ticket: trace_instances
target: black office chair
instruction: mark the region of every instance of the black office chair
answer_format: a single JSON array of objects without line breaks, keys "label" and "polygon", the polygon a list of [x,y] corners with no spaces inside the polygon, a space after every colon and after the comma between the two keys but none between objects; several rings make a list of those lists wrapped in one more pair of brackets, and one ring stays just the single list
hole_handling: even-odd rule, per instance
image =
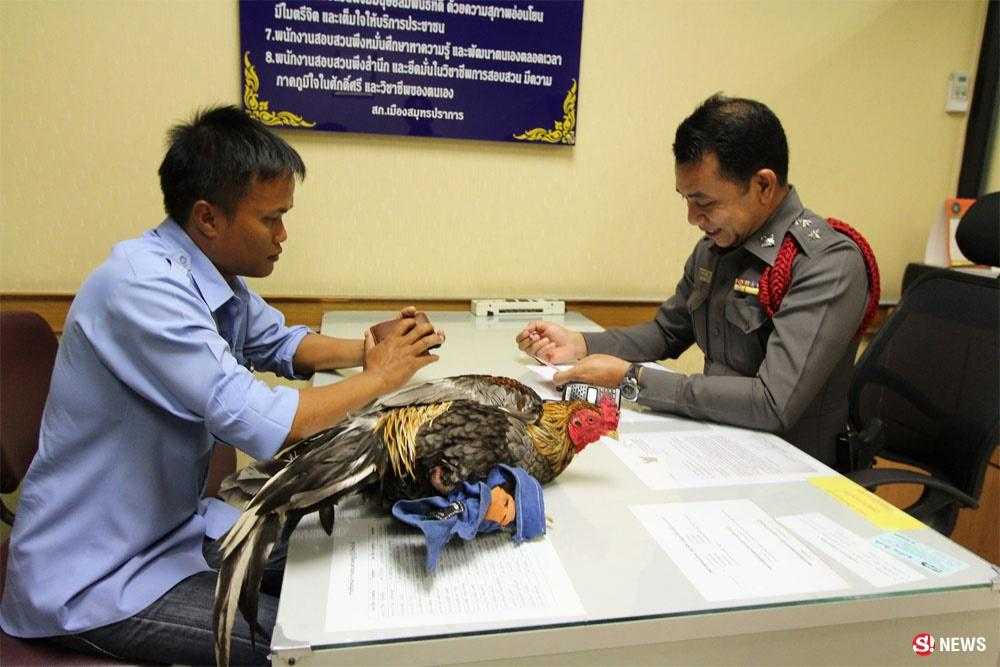
[{"label": "black office chair", "polygon": [[977,507],[989,458],[998,441],[998,422],[1000,410],[1000,364],[998,360],[1000,309],[1000,281],[996,278],[947,269],[924,271],[907,286],[896,309],[872,340],[857,364],[849,393],[851,426],[856,432],[881,420],[881,458],[922,468],[928,475],[892,468],[864,468],[847,475],[869,490],[885,484],[918,484],[924,487],[919,499],[904,510],[947,536],[953,529],[960,507]]},{"label": "black office chair", "polygon": [[918,263],[909,263],[905,268],[900,292],[904,293],[915,280],[928,273],[939,271],[944,267],[937,265]]},{"label": "black office chair", "polygon": [[[981,266],[1000,266],[1000,191],[983,195],[973,203],[963,216],[956,230],[955,241],[965,258]],[[940,270],[940,266],[918,263],[910,263],[905,269],[902,284],[903,293],[912,282],[925,273]]]},{"label": "black office chair", "polygon": [[985,266],[1000,266],[1000,191],[981,195],[964,214],[956,230],[956,243],[964,256],[971,261]]}]

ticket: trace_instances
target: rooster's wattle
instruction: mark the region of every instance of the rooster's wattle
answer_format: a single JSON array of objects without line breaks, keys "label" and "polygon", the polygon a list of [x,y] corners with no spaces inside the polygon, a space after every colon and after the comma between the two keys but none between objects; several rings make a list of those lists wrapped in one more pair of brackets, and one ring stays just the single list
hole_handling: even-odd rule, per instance
[{"label": "rooster's wattle", "polygon": [[243,514],[220,542],[222,558],[216,591],[215,630],[217,664],[228,665],[230,638],[237,606],[252,628],[256,628],[258,590],[268,553],[282,535],[287,536],[304,515],[318,511],[325,532],[332,533],[335,503],[352,492],[364,491],[384,503],[449,493],[464,480],[481,480],[499,463],[522,467],[544,485],[556,477],[584,447],[618,428],[618,410],[610,401],[597,406],[583,401],[543,401],[534,390],[512,379],[485,375],[463,375],[424,383],[386,396],[332,428],[281,448],[273,458],[250,465],[224,482],[220,495],[244,508]]}]

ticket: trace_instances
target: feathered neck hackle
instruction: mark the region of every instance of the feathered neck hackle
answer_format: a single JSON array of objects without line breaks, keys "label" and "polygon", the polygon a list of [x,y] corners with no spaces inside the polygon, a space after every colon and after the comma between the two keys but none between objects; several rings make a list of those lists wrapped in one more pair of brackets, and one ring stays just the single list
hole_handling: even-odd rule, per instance
[{"label": "feathered neck hackle", "polygon": [[574,456],[574,448],[570,440],[569,431],[567,427],[571,415],[576,411],[583,408],[595,408],[592,404],[582,401],[573,401],[569,402],[547,402],[543,404],[542,413],[537,423],[528,425],[527,430],[538,452],[548,461],[552,468],[553,477],[559,475],[568,465]]},{"label": "feathered neck hackle", "polygon": [[396,476],[400,478],[404,477],[415,478],[413,466],[416,458],[416,440],[421,427],[428,424],[451,407],[452,402],[448,401],[424,406],[413,406],[406,409],[389,411],[378,420],[375,428],[382,433],[386,445],[389,462]]}]

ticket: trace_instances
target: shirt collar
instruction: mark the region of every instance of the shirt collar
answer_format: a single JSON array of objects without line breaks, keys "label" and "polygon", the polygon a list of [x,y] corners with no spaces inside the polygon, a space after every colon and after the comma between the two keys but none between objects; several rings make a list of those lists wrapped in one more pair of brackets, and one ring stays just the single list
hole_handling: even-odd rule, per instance
[{"label": "shirt collar", "polygon": [[793,186],[789,186],[789,190],[782,202],[760,229],[745,240],[743,246],[747,251],[756,256],[768,264],[773,266],[778,251],[786,234],[794,221],[802,215],[804,208]]},{"label": "shirt collar", "polygon": [[222,275],[215,266],[178,223],[168,217],[156,228],[155,233],[179,251],[170,256],[189,271],[210,310],[214,312],[221,306],[243,291],[243,284],[239,277],[234,278],[235,285],[231,285]]}]

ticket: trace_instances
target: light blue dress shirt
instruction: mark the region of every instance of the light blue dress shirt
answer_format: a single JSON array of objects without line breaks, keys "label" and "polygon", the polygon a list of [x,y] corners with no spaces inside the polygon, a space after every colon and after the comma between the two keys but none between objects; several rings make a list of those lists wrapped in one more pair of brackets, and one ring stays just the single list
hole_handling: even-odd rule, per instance
[{"label": "light blue dress shirt", "polygon": [[239,513],[221,501],[201,499],[214,440],[226,442],[257,458],[271,457],[287,437],[298,403],[298,392],[288,387],[271,388],[254,378],[251,368],[295,378],[291,359],[308,328],[284,326],[284,318],[238,279],[228,283],[180,227],[169,218],[142,237],[117,244],[108,259],[83,284],[71,306],[59,348],[41,427],[39,449],[23,482],[11,539],[6,585],[0,609],[0,625],[9,635],[36,637],[81,632],[127,618],[147,607],[180,581],[208,568],[202,554],[203,539],[221,536]]}]

